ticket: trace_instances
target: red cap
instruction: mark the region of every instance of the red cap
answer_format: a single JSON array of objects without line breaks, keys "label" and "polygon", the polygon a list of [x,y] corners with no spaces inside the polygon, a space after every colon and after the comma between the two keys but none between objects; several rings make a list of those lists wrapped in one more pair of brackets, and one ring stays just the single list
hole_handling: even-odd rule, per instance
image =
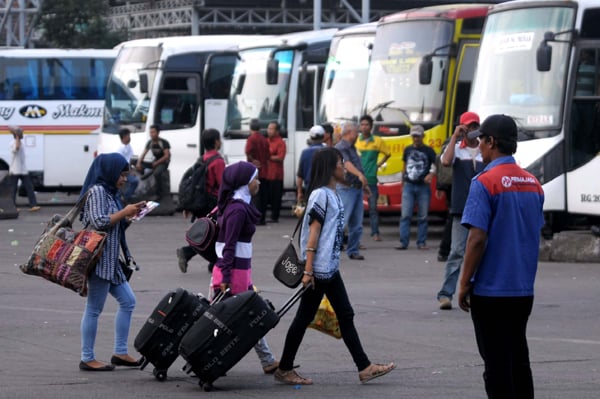
[{"label": "red cap", "polygon": [[468,125],[472,123],[475,123],[480,124],[480,120],[479,116],[475,113],[469,111],[462,114],[460,118],[460,124],[464,125]]}]

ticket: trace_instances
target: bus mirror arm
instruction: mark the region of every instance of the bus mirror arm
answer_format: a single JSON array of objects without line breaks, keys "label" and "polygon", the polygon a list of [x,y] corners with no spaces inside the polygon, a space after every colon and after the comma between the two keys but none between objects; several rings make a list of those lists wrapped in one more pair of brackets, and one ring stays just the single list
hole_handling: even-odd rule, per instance
[{"label": "bus mirror arm", "polygon": [[302,42],[295,45],[290,45],[284,44],[272,50],[267,61],[266,78],[267,85],[274,85],[278,84],[279,61],[275,57],[276,53],[283,51],[293,50],[297,51],[301,51],[307,48],[308,46],[306,43]]},{"label": "bus mirror arm", "polygon": [[[437,55],[438,56],[444,56],[455,57],[457,52],[456,45],[453,43],[445,45],[435,49],[430,53],[423,56],[419,65],[419,83],[422,85],[427,85],[431,84],[433,65],[432,58]],[[447,54],[437,54],[438,50],[448,49]]]},{"label": "bus mirror arm", "polygon": [[[547,42],[553,42],[570,43],[576,38],[577,34],[577,30],[573,29],[568,30],[555,33],[550,31],[544,32],[544,39],[540,43],[538,48],[536,52],[536,66],[538,71],[543,72],[548,72],[551,68],[552,48]],[[556,39],[556,36],[566,34],[571,32],[572,36],[570,40],[562,40]]]}]

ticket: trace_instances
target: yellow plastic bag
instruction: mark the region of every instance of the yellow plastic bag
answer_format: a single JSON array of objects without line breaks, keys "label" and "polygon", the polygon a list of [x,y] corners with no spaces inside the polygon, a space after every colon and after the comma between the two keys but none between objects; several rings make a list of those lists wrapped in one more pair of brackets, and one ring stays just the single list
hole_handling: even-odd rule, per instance
[{"label": "yellow plastic bag", "polygon": [[309,326],[309,327],[324,333],[333,337],[337,339],[341,339],[341,334],[337,317],[327,297],[324,296],[320,304],[317,312],[314,319]]}]

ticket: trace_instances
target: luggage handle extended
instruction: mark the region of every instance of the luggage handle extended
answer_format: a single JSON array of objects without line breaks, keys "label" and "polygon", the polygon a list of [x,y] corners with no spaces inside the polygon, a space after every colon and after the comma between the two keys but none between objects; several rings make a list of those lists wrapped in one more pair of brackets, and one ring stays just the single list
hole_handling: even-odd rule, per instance
[{"label": "luggage handle extended", "polygon": [[276,312],[279,318],[280,318],[287,313],[308,289],[312,287],[312,282],[309,282],[305,287],[304,285],[297,290],[286,302],[280,309]]},{"label": "luggage handle extended", "polygon": [[219,293],[214,297],[210,303],[211,306],[220,302],[221,302],[230,291],[232,289],[228,288],[227,289],[223,291],[219,291]]}]

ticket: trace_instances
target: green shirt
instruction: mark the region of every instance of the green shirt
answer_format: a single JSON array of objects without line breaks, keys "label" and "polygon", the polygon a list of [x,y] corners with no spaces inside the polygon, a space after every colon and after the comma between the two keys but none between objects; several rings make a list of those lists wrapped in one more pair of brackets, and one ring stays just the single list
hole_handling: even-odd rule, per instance
[{"label": "green shirt", "polygon": [[359,151],[364,172],[368,184],[377,184],[377,161],[380,152],[387,156],[390,153],[384,140],[378,136],[370,135],[368,139],[365,139],[361,133],[355,145],[356,149]]}]

